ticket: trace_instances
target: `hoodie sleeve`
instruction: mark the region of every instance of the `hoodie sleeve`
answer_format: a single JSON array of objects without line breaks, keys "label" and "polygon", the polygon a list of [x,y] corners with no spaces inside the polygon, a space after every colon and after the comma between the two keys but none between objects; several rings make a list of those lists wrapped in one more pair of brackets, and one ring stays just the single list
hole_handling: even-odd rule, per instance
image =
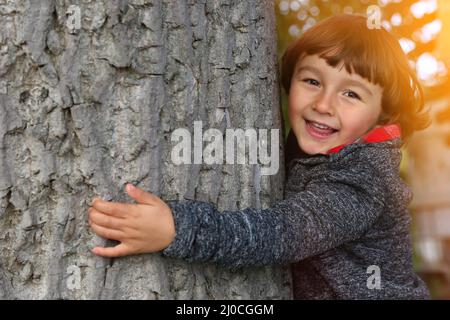
[{"label": "hoodie sleeve", "polygon": [[218,211],[214,205],[210,203],[190,200],[186,201],[167,201],[175,216],[176,236],[173,242],[161,253],[165,256],[184,259],[188,261],[209,261],[234,269],[245,266],[255,266],[291,263],[319,254],[358,238],[373,224],[382,211],[383,205],[383,187],[379,179],[374,178],[371,172],[356,173],[332,174],[325,179],[317,179],[309,182],[305,189],[267,209],[248,208],[240,211]]}]

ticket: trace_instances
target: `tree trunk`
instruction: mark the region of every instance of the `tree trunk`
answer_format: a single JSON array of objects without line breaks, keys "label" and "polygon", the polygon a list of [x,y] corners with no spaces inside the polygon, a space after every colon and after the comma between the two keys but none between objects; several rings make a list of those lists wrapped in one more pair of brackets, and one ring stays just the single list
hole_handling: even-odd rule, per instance
[{"label": "tree trunk", "polygon": [[125,183],[131,182],[167,200],[195,199],[217,203],[219,210],[233,210],[248,207],[267,207],[283,197],[283,166],[276,175],[261,176],[259,165],[204,164],[175,166],[171,160],[171,133],[178,128],[193,130],[193,121],[203,121],[203,129],[216,128],[223,132],[227,128],[281,128],[276,60],[276,42],[273,0],[165,0],[63,1],[2,0],[0,4],[0,299],[285,299],[291,297],[289,271],[284,267],[246,268],[236,273],[210,264],[189,264],[179,260],[162,258],[158,253],[114,259],[97,258],[89,252],[93,245],[106,243],[93,234],[87,223],[87,211],[90,201],[96,196],[115,201],[132,202],[124,193]]}]

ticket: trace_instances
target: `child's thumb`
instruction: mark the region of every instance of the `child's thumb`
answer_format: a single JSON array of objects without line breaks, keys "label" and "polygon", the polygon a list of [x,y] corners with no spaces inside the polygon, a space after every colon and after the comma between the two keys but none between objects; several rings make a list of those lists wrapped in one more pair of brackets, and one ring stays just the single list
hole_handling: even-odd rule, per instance
[{"label": "child's thumb", "polygon": [[159,198],[151,193],[145,191],[129,183],[129,184],[126,185],[126,190],[129,196],[139,203],[143,204],[147,204],[154,205],[157,201]]}]

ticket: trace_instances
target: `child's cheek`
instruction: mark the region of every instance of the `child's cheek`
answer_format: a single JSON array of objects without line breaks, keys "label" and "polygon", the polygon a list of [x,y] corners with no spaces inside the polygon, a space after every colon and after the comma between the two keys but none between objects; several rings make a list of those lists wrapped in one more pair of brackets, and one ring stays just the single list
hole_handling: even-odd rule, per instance
[{"label": "child's cheek", "polygon": [[347,118],[347,120],[344,124],[343,129],[345,135],[349,141],[354,140],[361,137],[365,134],[371,129],[372,125],[372,121],[368,121],[368,119],[351,119]]},{"label": "child's cheek", "polygon": [[292,87],[291,85],[291,89],[288,100],[288,114],[290,121],[294,120],[300,116],[300,108],[301,103],[299,93],[298,95],[298,90],[294,84]]},{"label": "child's cheek", "polygon": [[290,104],[288,107],[288,118],[290,119],[288,119],[291,126],[292,127],[295,122],[296,113],[294,109]]}]

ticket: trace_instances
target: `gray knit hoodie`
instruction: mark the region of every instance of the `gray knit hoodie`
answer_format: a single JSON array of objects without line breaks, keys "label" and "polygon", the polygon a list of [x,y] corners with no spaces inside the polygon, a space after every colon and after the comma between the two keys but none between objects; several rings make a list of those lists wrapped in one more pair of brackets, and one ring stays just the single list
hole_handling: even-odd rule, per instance
[{"label": "gray knit hoodie", "polygon": [[[213,204],[199,201],[167,201],[175,216],[176,238],[162,253],[164,256],[182,258],[188,261],[209,261],[234,269],[244,266],[296,263],[292,265],[294,278],[294,299],[425,299],[429,297],[425,283],[413,272],[411,243],[409,238],[410,217],[406,207],[411,199],[411,192],[398,175],[401,156],[399,139],[376,143],[354,143],[346,146],[338,152],[326,155],[317,155],[293,160],[285,187],[285,199],[268,209],[247,208],[243,210],[219,212]],[[373,279],[368,279],[374,274],[371,268],[380,268],[380,286],[371,286]]]}]

